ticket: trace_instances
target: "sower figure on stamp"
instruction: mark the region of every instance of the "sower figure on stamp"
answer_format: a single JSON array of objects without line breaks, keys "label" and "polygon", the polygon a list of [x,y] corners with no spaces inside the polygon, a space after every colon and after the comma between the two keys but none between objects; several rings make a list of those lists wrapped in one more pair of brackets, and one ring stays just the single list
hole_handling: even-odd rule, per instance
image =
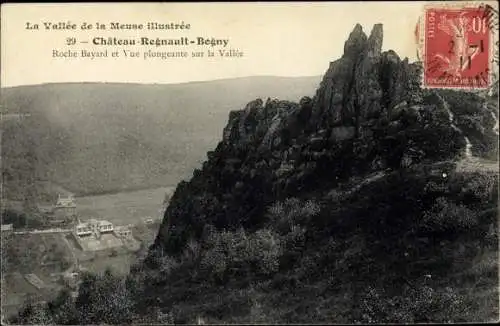
[{"label": "sower figure on stamp", "polygon": [[440,17],[441,21],[438,25],[439,30],[440,30],[451,36],[449,55],[448,57],[441,54],[436,54],[436,57],[444,61],[447,67],[445,72],[454,76],[460,76],[462,71],[469,67],[472,60],[476,57],[479,52],[479,47],[476,45],[469,44],[467,34],[467,25],[469,21],[468,17],[464,17],[465,13],[462,13],[455,21],[452,19],[448,19],[445,14]]}]

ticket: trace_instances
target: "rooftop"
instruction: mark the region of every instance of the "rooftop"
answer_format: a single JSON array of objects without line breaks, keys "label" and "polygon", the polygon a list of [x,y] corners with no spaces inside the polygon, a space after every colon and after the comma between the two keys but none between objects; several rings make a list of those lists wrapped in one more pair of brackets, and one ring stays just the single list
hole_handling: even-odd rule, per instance
[{"label": "rooftop", "polygon": [[86,224],[91,223],[89,224],[106,225],[112,225],[112,223],[106,220],[90,219],[86,222],[81,223],[84,224]]},{"label": "rooftop", "polygon": [[1,230],[2,232],[7,231],[12,231],[13,229],[13,224],[2,224],[1,226]]},{"label": "rooftop", "polygon": [[64,197],[60,195],[59,194],[56,204],[57,207],[74,207],[76,206],[74,196],[71,195]]}]

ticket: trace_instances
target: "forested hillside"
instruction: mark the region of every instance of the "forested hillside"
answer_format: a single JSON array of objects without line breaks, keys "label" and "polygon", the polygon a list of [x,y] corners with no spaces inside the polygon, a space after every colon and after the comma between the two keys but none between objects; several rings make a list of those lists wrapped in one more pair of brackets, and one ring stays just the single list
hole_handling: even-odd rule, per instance
[{"label": "forested hillside", "polygon": [[[6,88],[2,88],[2,162],[5,197],[15,199],[46,194],[44,186],[40,181],[48,181],[61,186],[77,194],[112,192],[130,189],[173,185],[190,174],[205,157],[205,153],[216,145],[229,111],[240,107],[255,97],[277,96],[296,101],[302,94],[312,92],[319,82],[319,77],[290,78],[270,77],[249,77],[236,79],[166,85],[121,84],[94,83],[70,84],[52,84]],[[20,113],[26,114],[18,118],[14,115]]]}]

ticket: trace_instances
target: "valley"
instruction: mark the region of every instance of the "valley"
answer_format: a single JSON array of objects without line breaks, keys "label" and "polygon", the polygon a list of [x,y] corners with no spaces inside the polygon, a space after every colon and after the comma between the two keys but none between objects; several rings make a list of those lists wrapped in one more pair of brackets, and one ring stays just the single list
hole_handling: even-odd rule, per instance
[{"label": "valley", "polygon": [[[490,322],[498,320],[498,116],[497,97],[465,91],[422,87],[422,62],[411,63],[391,50],[383,50],[383,24],[376,23],[368,35],[358,23],[347,37],[340,57],[330,63],[315,92],[302,89],[312,80],[264,79],[243,79],[165,86],[123,85],[49,85],[24,89],[25,95],[11,93],[9,100],[15,112],[31,114],[28,118],[8,125],[1,142],[7,147],[5,176],[8,202],[2,230],[5,284],[12,298],[9,309],[28,299],[10,321],[17,324],[67,324],[319,323],[332,324]],[[253,96],[273,91],[287,96]]]},{"label": "valley", "polygon": [[[302,92],[312,92],[320,77],[291,78],[269,77],[249,77],[240,79],[166,85],[119,84],[98,83],[33,85],[1,89],[2,207],[2,252],[4,278],[2,282],[2,307],[8,315],[13,314],[28,300],[37,303],[50,301],[55,294],[69,286],[74,292],[83,272],[102,273],[108,269],[122,277],[127,275],[132,265],[146,255],[157,234],[167,204],[175,189],[173,185],[191,175],[193,168],[200,165],[207,151],[215,144],[228,111],[243,104],[252,96],[272,96],[276,94],[295,100]],[[105,222],[113,226],[113,232],[97,233],[81,237],[75,233],[78,228],[97,225]],[[64,208],[64,201],[72,206]],[[56,203],[62,200],[59,210]]]}]

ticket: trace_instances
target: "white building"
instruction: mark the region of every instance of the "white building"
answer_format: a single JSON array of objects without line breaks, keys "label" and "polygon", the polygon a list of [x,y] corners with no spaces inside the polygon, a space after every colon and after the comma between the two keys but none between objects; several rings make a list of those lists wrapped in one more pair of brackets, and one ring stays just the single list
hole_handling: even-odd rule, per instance
[{"label": "white building", "polygon": [[58,198],[56,203],[53,208],[56,219],[63,219],[72,218],[76,216],[76,205],[74,196],[72,195],[65,197],[58,195]]},{"label": "white building", "polygon": [[91,226],[87,223],[78,223],[75,227],[75,234],[78,236],[84,236],[91,235],[93,231]]},{"label": "white building", "polygon": [[99,220],[95,225],[95,229],[99,231],[100,233],[113,232],[114,228],[112,223],[108,221],[104,220]]},{"label": "white building", "polygon": [[128,238],[132,236],[132,233],[129,227],[127,226],[116,226],[114,230],[115,234],[119,237],[126,238]]},{"label": "white building", "polygon": [[85,236],[93,234],[98,235],[102,233],[110,233],[114,231],[114,227],[112,223],[105,220],[101,220],[91,219],[86,222],[79,222],[75,227],[74,233],[78,236]]},{"label": "white building", "polygon": [[75,200],[73,195],[69,195],[65,197],[64,197],[59,194],[58,197],[58,199],[55,206],[58,207],[76,207]]},{"label": "white building", "polygon": [[12,232],[13,230],[13,224],[2,224],[1,226],[1,230],[2,234],[4,232]]}]

